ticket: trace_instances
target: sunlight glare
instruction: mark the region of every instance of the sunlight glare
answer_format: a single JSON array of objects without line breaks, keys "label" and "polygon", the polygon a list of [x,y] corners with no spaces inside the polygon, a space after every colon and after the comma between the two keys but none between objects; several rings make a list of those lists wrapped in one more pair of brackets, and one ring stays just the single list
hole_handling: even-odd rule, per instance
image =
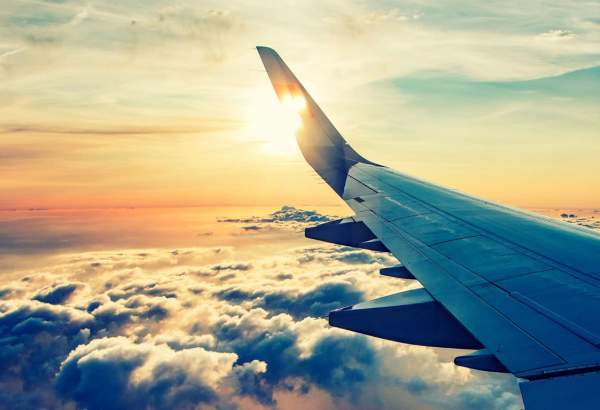
[{"label": "sunlight glare", "polygon": [[267,93],[257,90],[252,97],[248,109],[248,124],[247,129],[248,137],[255,138],[262,143],[262,149],[267,153],[274,155],[290,156],[297,152],[297,146],[295,137],[296,133],[302,125],[302,121],[301,114],[306,107],[306,103],[305,98],[301,95],[289,95],[285,96],[279,101],[273,94],[271,90]]}]

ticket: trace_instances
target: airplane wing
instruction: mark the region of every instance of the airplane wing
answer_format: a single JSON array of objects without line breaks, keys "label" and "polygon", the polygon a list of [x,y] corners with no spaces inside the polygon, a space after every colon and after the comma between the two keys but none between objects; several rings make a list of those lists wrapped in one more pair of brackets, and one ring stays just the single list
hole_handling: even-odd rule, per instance
[{"label": "airplane wing", "polygon": [[301,98],[305,101],[299,114],[303,123],[297,134],[298,143],[307,162],[354,211],[354,216],[306,229],[306,237],[333,243],[392,253],[401,263],[382,270],[381,274],[420,281],[424,288],[387,296],[331,312],[328,318],[331,325],[390,340],[429,346],[473,349],[474,353],[454,358],[457,365],[485,371],[509,372],[521,379],[520,387],[527,410],[600,409],[600,349],[600,236],[590,230],[487,201],[423,181],[369,161],[350,147],[275,51],[266,47],[256,47],[279,99]]}]

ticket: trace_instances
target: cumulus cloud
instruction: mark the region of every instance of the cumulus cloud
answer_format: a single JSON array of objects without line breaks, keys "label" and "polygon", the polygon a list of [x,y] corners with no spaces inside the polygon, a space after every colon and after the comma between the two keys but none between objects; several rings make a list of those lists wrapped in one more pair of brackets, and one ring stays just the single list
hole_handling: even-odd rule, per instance
[{"label": "cumulus cloud", "polygon": [[298,250],[299,256],[298,260],[301,264],[315,262],[323,263],[340,262],[348,264],[389,264],[394,263],[394,258],[385,253],[379,253],[345,246],[335,247],[308,247]]},{"label": "cumulus cloud", "polygon": [[[455,409],[482,407],[503,410],[520,401],[515,389],[503,379],[480,378],[440,357],[435,350],[389,343],[329,327],[323,317],[329,310],[411,287],[408,281],[374,277],[380,267],[394,262],[390,255],[325,244],[284,249],[248,259],[248,253],[231,250],[215,252],[215,248],[197,248],[103,251],[66,255],[44,270],[44,274],[27,273],[3,284],[5,289],[19,289],[5,294],[6,300],[0,304],[0,357],[7,370],[0,377],[0,387],[13,407],[132,408],[283,408],[317,397],[329,397],[340,408],[383,408],[392,403],[415,409],[432,405]],[[74,284],[77,289],[85,279],[85,291],[69,291]]]},{"label": "cumulus cloud", "polygon": [[118,286],[107,293],[112,301],[129,298],[135,295],[160,296],[167,298],[174,298],[177,296],[174,285],[170,283],[164,284],[153,281],[135,281],[119,286]]},{"label": "cumulus cloud", "polygon": [[[314,319],[305,319],[297,323],[288,315],[283,314],[272,317],[264,309],[251,309],[238,316],[225,316],[213,326],[219,349],[234,350],[239,356],[239,361],[243,363],[258,360],[266,362],[268,371],[262,376],[263,381],[253,393],[261,402],[272,403],[274,389],[298,389],[306,391],[312,385],[325,390],[336,396],[342,396],[351,392],[371,375],[376,375],[376,357],[375,350],[364,337],[355,335],[343,335],[338,332],[326,329],[324,321],[319,320],[312,329],[312,333],[305,335],[305,330],[309,330],[305,322],[314,323]],[[289,382],[295,378],[303,379],[303,386],[295,386]],[[302,341],[304,337],[312,338],[310,342]]]},{"label": "cumulus cloud", "polygon": [[333,282],[323,284],[299,293],[294,293],[277,290],[270,292],[260,291],[247,291],[237,288],[230,288],[222,290],[216,293],[217,298],[231,302],[251,301],[254,306],[263,308],[268,311],[276,314],[281,313],[286,313],[297,319],[308,317],[322,317],[332,310],[360,302],[363,298],[363,292],[356,289],[349,283],[337,283]]},{"label": "cumulus cloud", "polygon": [[[209,351],[201,347],[193,347],[175,350],[165,344],[135,343],[124,337],[97,339],[85,345],[81,345],[71,352],[61,365],[56,381],[57,390],[63,396],[74,399],[80,405],[92,409],[112,408],[117,409],[139,408],[152,409],[195,409],[204,404],[225,406],[228,401],[227,384],[234,384],[237,390],[244,383],[236,382],[266,371],[265,362],[253,361],[241,366],[234,366],[238,356],[234,353]],[[100,386],[98,380],[104,381]]]},{"label": "cumulus cloud", "polygon": [[284,205],[282,208],[272,213],[271,216],[272,220],[276,222],[288,222],[290,221],[307,223],[322,222],[326,222],[334,219],[333,217],[321,214],[319,212],[312,210],[304,210],[296,208],[292,206]]},{"label": "cumulus cloud", "polygon": [[218,219],[218,222],[229,223],[252,224],[242,226],[241,229],[247,232],[264,230],[269,228],[292,229],[299,230],[311,225],[327,222],[336,219],[336,217],[322,214],[314,210],[308,210],[297,208],[292,206],[284,205],[279,209],[266,216],[253,216],[240,218],[238,217],[223,217]]},{"label": "cumulus cloud", "polygon": [[71,283],[62,284],[56,285],[46,289],[42,289],[33,299],[43,302],[53,304],[60,304],[66,301],[72,294],[76,289],[82,286],[81,284]]},{"label": "cumulus cloud", "polygon": [[13,408],[36,408],[53,401],[54,394],[50,388],[56,370],[65,354],[82,343],[86,343],[90,335],[90,329],[94,323],[93,316],[81,310],[59,305],[53,305],[36,301],[9,301],[0,303],[0,361],[3,366],[3,371],[0,375],[0,388],[9,396],[2,401],[14,404]]},{"label": "cumulus cloud", "polygon": [[[559,211],[562,212],[558,215],[562,221],[572,224],[578,225],[593,230],[600,231],[600,220],[598,217],[598,210],[592,209],[579,209],[575,210],[571,210]],[[552,215],[556,217],[556,214]]]}]

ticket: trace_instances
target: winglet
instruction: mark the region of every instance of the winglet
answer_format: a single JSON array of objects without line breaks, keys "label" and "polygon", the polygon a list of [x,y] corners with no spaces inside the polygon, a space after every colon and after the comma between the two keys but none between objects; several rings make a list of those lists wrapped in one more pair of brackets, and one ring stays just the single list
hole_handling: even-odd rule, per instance
[{"label": "winglet", "polygon": [[269,77],[270,80],[277,95],[280,100],[292,95],[298,95],[304,93],[300,83],[275,50],[271,48],[263,46],[257,46],[257,50]]},{"label": "winglet", "polygon": [[302,125],[296,135],[299,146],[306,160],[325,181],[341,196],[343,192],[347,174],[350,167],[357,163],[367,163],[377,165],[367,160],[350,147],[344,139],[275,50],[264,46],[257,46],[257,50],[263,63],[278,98],[283,101],[287,98],[298,99],[302,100],[302,108],[299,113],[302,120]]}]

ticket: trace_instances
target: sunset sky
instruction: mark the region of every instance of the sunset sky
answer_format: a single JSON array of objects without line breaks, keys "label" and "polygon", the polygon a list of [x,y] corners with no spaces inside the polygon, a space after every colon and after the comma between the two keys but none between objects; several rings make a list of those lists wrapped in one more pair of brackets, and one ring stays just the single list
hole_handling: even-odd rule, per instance
[{"label": "sunset sky", "polygon": [[389,342],[329,327],[325,316],[330,310],[416,287],[415,281],[381,277],[378,269],[399,263],[392,255],[316,242],[303,237],[304,228],[347,215],[351,212],[305,162],[293,141],[299,118],[277,100],[254,47],[265,44],[278,51],[351,145],[366,158],[418,177],[492,200],[523,207],[600,231],[600,3],[593,1],[375,1],[318,0],[269,2],[189,0],[2,0],[0,13],[0,409],[76,409],[365,410],[396,408],[407,410],[519,410],[523,406],[515,378],[456,367],[451,360],[464,351],[413,346]]},{"label": "sunset sky", "polygon": [[522,206],[595,206],[600,202],[598,159],[600,64],[600,5],[596,2],[538,1],[527,2],[327,1],[256,3],[250,7],[246,1],[132,1],[8,0],[0,8],[0,208],[64,208],[85,207],[223,205],[339,204],[339,200],[316,178],[295,147],[290,129],[294,127],[280,109],[254,47],[259,44],[275,47],[348,140],[368,158],[420,177],[499,201]]}]

